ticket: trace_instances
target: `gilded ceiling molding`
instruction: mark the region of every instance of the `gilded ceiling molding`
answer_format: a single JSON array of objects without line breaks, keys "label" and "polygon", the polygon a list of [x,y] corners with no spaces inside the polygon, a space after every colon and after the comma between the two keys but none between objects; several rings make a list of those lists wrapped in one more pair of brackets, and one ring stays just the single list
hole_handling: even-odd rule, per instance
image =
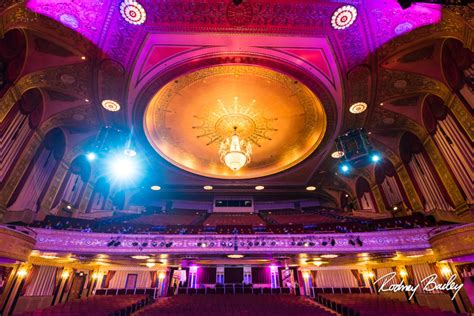
[{"label": "gilded ceiling molding", "polygon": [[401,96],[405,96],[413,94],[420,94],[429,93],[437,95],[444,99],[450,94],[449,90],[445,84],[431,78],[419,74],[380,68],[378,76],[379,86],[377,90],[379,93],[377,94],[376,101],[377,105],[386,100],[399,98]]},{"label": "gilded ceiling molding", "polygon": [[86,105],[78,106],[65,110],[56,114],[45,121],[41,125],[39,129],[42,134],[46,134],[50,130],[56,127],[61,127],[65,128],[82,126],[83,128],[86,123],[87,128],[93,129],[97,129],[100,124],[99,120],[97,116],[97,112],[93,104],[84,104]]},{"label": "gilded ceiling molding", "polygon": [[399,36],[384,44],[377,50],[377,54],[379,62],[383,63],[384,60],[406,49],[415,45],[419,42],[437,38],[454,37],[466,44],[465,39],[465,32],[471,32],[472,25],[469,25],[466,21],[472,20],[472,10],[466,9],[460,9],[460,11],[455,13],[450,10],[443,8],[442,13],[442,18],[440,23],[433,24],[415,29],[403,35]]},{"label": "gilded ceiling molding", "polygon": [[62,46],[67,46],[71,51],[80,53],[87,55],[97,50],[96,47],[79,33],[45,16],[33,12],[25,8],[25,4],[22,2],[9,7],[0,14],[0,37],[10,30],[15,29],[25,29],[33,31],[40,34],[41,36],[57,43],[61,43]]},{"label": "gilded ceiling molding", "polygon": [[436,234],[430,237],[429,241],[432,246],[433,251],[438,260],[444,260],[457,257],[474,255],[474,249],[472,246],[474,243],[474,224],[466,224],[468,225],[459,226]]},{"label": "gilded ceiling molding", "polygon": [[50,68],[24,75],[11,87],[0,100],[0,123],[2,122],[15,103],[20,100],[23,93],[30,89],[37,88],[46,88],[70,94],[82,99],[90,98],[91,93],[89,77],[91,72],[90,65],[78,64],[73,64],[54,68]]},{"label": "gilded ceiling molding", "polygon": [[344,125],[343,130],[351,128],[356,128],[363,127],[368,117],[372,107],[369,107],[368,111],[355,115],[349,112],[349,109],[352,104],[359,102],[364,102],[368,104],[372,104],[372,96],[371,71],[369,65],[360,65],[350,71],[347,76],[346,97],[344,111],[343,115],[344,119]]},{"label": "gilded ceiling molding", "polygon": [[11,229],[2,225],[0,228],[0,240],[2,241],[0,244],[0,256],[3,258],[7,258],[23,262],[27,261],[30,254],[35,244],[35,236],[34,232],[26,228],[23,229],[32,235],[29,235],[17,230]]},{"label": "gilded ceiling molding", "polygon": [[33,158],[43,139],[43,137],[38,132],[34,132],[27,145],[24,149],[16,163],[14,167],[12,172],[8,178],[5,185],[1,191],[0,189],[0,208],[2,207],[6,208],[6,206],[12,195],[14,191]]},{"label": "gilded ceiling molding", "polygon": [[447,166],[443,158],[431,136],[429,136],[423,141],[423,145],[433,164],[442,182],[445,187],[447,192],[451,199],[457,212],[461,213],[467,210],[467,205],[465,200],[462,195]]}]

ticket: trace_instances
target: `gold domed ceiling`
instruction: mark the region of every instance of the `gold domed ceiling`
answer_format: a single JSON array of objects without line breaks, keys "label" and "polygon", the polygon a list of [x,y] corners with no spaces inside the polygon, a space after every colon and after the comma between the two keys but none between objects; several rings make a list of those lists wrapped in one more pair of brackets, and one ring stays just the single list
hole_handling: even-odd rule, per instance
[{"label": "gold domed ceiling", "polygon": [[[207,177],[226,179],[246,179],[266,176],[283,171],[299,163],[311,154],[318,146],[322,140],[326,129],[326,114],[318,97],[307,87],[290,76],[263,67],[243,66],[216,66],[198,70],[181,76],[165,85],[153,96],[146,109],[144,120],[144,129],[150,143],[161,156],[178,167],[190,172]],[[222,155],[223,146],[230,144],[233,135],[237,135],[248,159],[243,167],[234,171],[227,164]]]}]

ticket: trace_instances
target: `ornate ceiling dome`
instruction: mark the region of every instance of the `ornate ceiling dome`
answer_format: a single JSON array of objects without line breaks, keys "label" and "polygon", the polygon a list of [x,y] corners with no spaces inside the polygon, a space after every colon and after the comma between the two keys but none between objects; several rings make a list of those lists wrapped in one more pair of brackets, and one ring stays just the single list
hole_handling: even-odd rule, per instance
[{"label": "ornate ceiling dome", "polygon": [[[326,114],[318,97],[307,87],[293,78],[280,72],[257,66],[225,66],[208,67],[186,74],[170,82],[157,91],[145,110],[144,127],[147,138],[155,150],[164,158],[178,167],[193,173],[209,177],[225,179],[246,179],[266,176],[288,169],[308,157],[318,146],[322,140],[326,130]],[[251,147],[251,152],[245,152],[249,159],[243,167],[237,170],[226,165],[227,159],[223,158],[222,149],[234,134],[238,136],[244,148]]]}]

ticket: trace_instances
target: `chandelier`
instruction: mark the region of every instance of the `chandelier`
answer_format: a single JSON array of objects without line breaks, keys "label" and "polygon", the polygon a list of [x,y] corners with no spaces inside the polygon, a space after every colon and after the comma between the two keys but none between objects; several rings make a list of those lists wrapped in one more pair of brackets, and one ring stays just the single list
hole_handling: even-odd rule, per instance
[{"label": "chandelier", "polygon": [[251,143],[248,141],[241,140],[237,134],[237,127],[234,127],[234,134],[230,137],[226,138],[221,144],[219,149],[219,153],[221,161],[227,165],[232,171],[237,171],[249,163],[251,159],[252,149]]}]

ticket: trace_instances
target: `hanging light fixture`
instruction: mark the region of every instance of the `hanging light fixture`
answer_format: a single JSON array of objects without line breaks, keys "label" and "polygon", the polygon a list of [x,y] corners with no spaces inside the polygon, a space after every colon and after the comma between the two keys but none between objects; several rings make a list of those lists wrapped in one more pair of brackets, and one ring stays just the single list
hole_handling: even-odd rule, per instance
[{"label": "hanging light fixture", "polygon": [[237,127],[234,127],[234,134],[226,139],[221,144],[219,151],[220,158],[222,162],[226,164],[232,171],[237,171],[249,163],[251,159],[252,149],[250,142],[246,141],[240,139],[237,133]]}]

